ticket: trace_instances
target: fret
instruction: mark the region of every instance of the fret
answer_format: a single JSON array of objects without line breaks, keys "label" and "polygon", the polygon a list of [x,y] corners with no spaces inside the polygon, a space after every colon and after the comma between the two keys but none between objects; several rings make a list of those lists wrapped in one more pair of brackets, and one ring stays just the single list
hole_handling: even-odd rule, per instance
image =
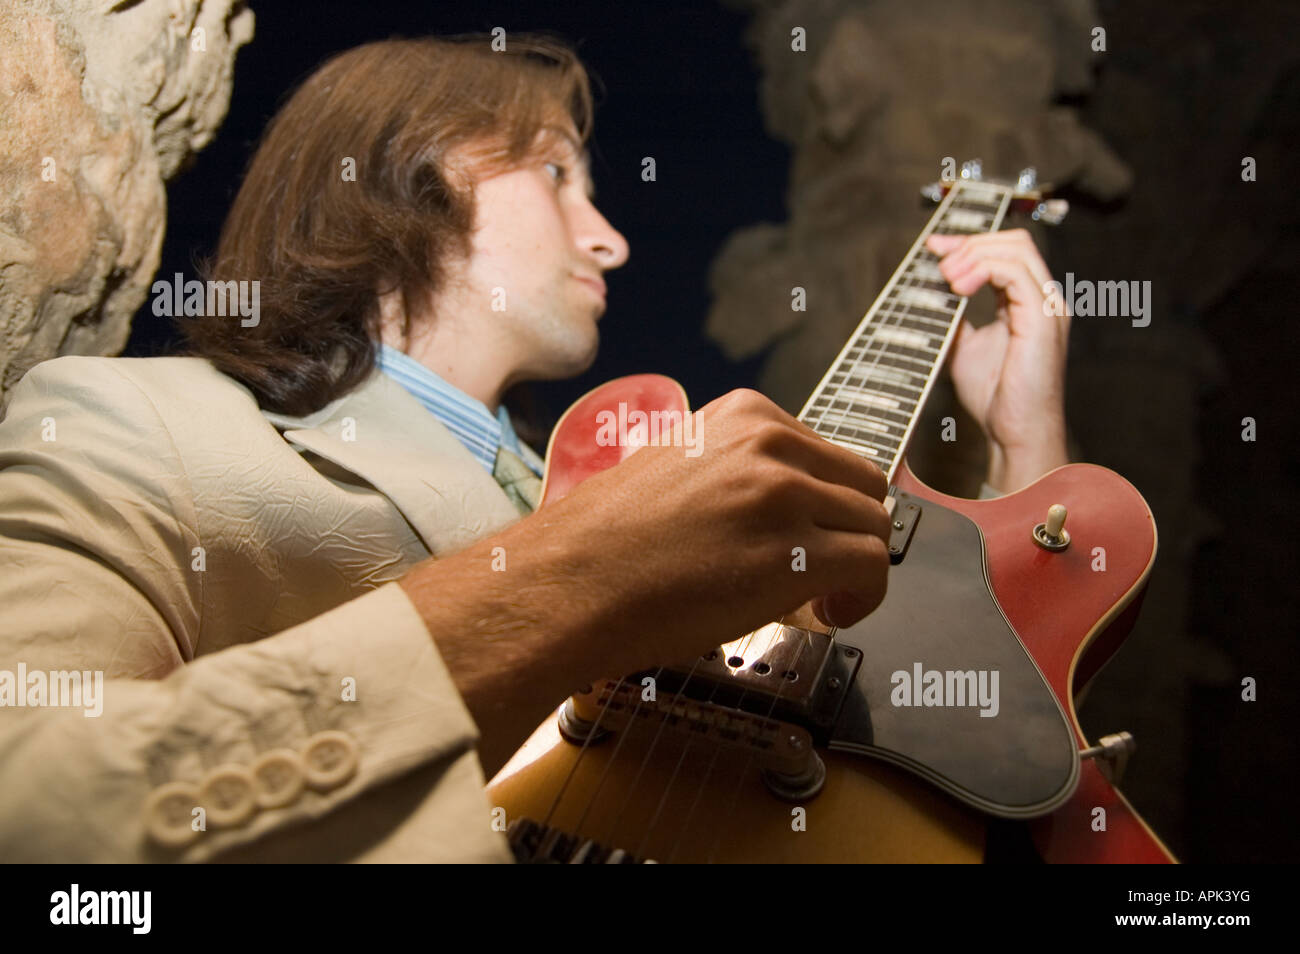
[{"label": "fret", "polygon": [[903,434],[883,433],[849,422],[823,420],[814,423],[806,422],[820,436],[827,438],[838,438],[853,441],[863,446],[868,446],[884,451],[897,450]]},{"label": "fret", "polygon": [[924,383],[925,377],[916,372],[899,369],[889,366],[877,364],[861,368],[855,368],[850,372],[851,376],[861,375],[866,378],[873,378],[881,383],[900,388],[907,388],[919,391],[923,388],[914,382],[915,378],[919,378]]},{"label": "fret", "polygon": [[[824,414],[833,411],[852,414],[862,417],[905,428],[910,419],[911,410],[874,407],[869,409],[865,407],[859,407],[850,400],[845,398],[836,398],[830,405],[814,406],[809,409]],[[913,403],[908,397],[902,396],[903,400]]]},{"label": "fret", "polygon": [[946,310],[952,312],[961,298],[949,292],[940,292],[923,288],[902,286],[895,289],[894,298],[901,301],[905,304],[914,304],[921,307],[941,312]]},{"label": "fret", "polygon": [[899,441],[887,433],[882,435],[877,432],[852,424],[822,421],[821,424],[829,424],[830,430],[824,430],[813,426],[814,430],[825,437],[852,440],[865,446],[871,446],[883,450],[896,449]]},{"label": "fret", "polygon": [[953,312],[961,298],[948,291],[934,291],[930,289],[919,289],[913,286],[900,285],[894,286],[891,295],[891,299],[906,305],[915,305],[919,308],[927,308],[934,312]]},{"label": "fret", "polygon": [[882,326],[875,329],[871,336],[873,340],[888,345],[895,345],[902,348],[923,351],[934,351],[936,356],[943,339],[939,337],[939,345],[934,344],[935,336],[913,330],[892,326]]},{"label": "fret", "polygon": [[914,374],[919,373],[911,369],[880,362],[882,357],[886,357],[888,353],[877,351],[868,351],[865,342],[864,345],[845,353],[836,367],[836,371],[844,369],[888,368],[900,374]]},{"label": "fret", "polygon": [[892,397],[872,390],[845,385],[838,388],[842,392],[847,393],[855,396],[855,400],[887,410],[897,410],[904,406],[904,399]]},{"label": "fret", "polygon": [[940,271],[936,259],[923,260],[918,257],[910,265],[911,273],[923,280],[936,283],[942,283],[944,287],[948,287]]},{"label": "fret", "polygon": [[972,212],[992,216],[996,215],[1000,207],[1000,200],[994,200],[986,202],[982,200],[968,198],[959,194],[949,208],[947,215],[950,215],[953,211],[965,213]]},{"label": "fret", "polygon": [[[941,318],[915,312],[896,312],[889,310],[885,316],[903,327],[911,327],[929,334],[937,334],[941,337],[946,337],[952,318],[950,313]],[[888,303],[882,303],[882,312]]]},{"label": "fret", "polygon": [[980,212],[963,209],[950,209],[943,223],[946,227],[982,232],[987,231],[993,217],[993,213]]},{"label": "fret", "polygon": [[937,337],[941,340],[947,337],[952,321],[952,314],[946,314],[942,317],[922,313],[914,309],[907,311],[898,311],[882,308],[879,313],[879,319],[882,324],[890,327],[909,328],[927,335]]},{"label": "fret", "polygon": [[874,418],[855,413],[851,410],[838,414],[833,414],[824,409],[820,411],[818,423],[833,422],[837,424],[853,428],[860,428],[890,437],[894,436],[891,428],[899,428],[898,423],[890,423]]},{"label": "fret", "polygon": [[896,288],[911,288],[951,295],[950,287],[946,282],[933,280],[905,272],[900,275],[900,281],[890,287],[889,292]]},{"label": "fret", "polygon": [[[866,352],[868,356],[874,359],[888,358],[887,364],[894,367],[899,367],[905,370],[914,370],[898,363],[901,362],[908,362],[922,366],[921,373],[928,377],[929,373],[933,366],[933,356],[926,360],[919,359],[903,353],[903,349],[896,347],[889,352],[873,351]],[[840,373],[838,370],[832,373]]]},{"label": "fret", "polygon": [[893,434],[891,429],[905,429],[905,424],[891,418],[891,415],[907,418],[897,411],[870,409],[859,407],[843,399],[836,399],[833,405],[815,406],[809,410],[814,411],[823,418],[834,418],[865,426],[880,433]]},{"label": "fret", "polygon": [[1006,190],[990,183],[985,183],[969,180],[961,180],[956,182],[958,198],[969,201],[982,201],[996,205],[1000,205],[1005,194]]},{"label": "fret", "polygon": [[927,377],[937,356],[935,352],[914,348],[898,342],[889,342],[887,349],[869,352],[871,356],[889,357],[891,364],[895,364],[899,361],[907,361],[922,367]]},{"label": "fret", "polygon": [[[917,380],[925,381],[929,374],[907,369],[899,369],[892,365],[857,365],[850,367],[837,369],[833,376],[836,380],[828,380],[828,384],[838,387],[866,387],[868,377],[878,381],[886,388],[899,388],[892,378],[893,374],[903,374],[914,375]],[[892,397],[907,399],[911,395],[897,394],[892,391],[880,391]],[[888,368],[887,372],[873,376],[872,371],[881,367]]]},{"label": "fret", "polygon": [[897,452],[897,448],[877,447],[868,443],[864,443],[837,436],[822,434],[824,439],[850,450],[867,454],[879,461],[892,461],[893,455]]},{"label": "fret", "polygon": [[[857,445],[850,442],[842,441],[822,434],[824,439],[831,443],[835,444],[853,452],[866,455],[879,461],[886,459],[888,455],[883,455],[871,448]],[[886,470],[886,468],[878,463],[882,470]],[[887,458],[892,460],[892,455]]]},{"label": "fret", "polygon": [[953,293],[939,267],[939,257],[923,246],[926,234],[968,235],[992,231],[1000,225],[1013,193],[1006,188],[977,181],[961,180],[953,183],[936,212],[804,406],[798,417],[825,439],[874,461],[892,479],[935,375],[936,368],[954,330],[954,322],[964,310],[966,299]]}]

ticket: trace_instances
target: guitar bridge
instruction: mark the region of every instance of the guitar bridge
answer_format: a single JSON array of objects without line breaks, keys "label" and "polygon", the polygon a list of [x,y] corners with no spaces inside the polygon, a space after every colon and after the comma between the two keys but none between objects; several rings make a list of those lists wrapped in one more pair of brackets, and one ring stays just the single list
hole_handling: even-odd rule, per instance
[{"label": "guitar bridge", "polygon": [[779,797],[796,802],[816,796],[825,782],[825,765],[815,750],[812,735],[799,726],[676,694],[654,691],[648,699],[642,685],[627,679],[619,682],[607,680],[584,692],[574,695],[566,703],[559,718],[562,736],[576,744],[602,739],[607,732],[668,729],[708,746],[745,751],[758,767],[768,788]]}]

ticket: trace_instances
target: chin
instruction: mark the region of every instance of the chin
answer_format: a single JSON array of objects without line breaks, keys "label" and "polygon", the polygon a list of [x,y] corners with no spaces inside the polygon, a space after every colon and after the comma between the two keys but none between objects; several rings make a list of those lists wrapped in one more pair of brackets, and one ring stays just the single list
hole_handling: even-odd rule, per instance
[{"label": "chin", "polygon": [[546,359],[537,363],[530,377],[536,380],[562,380],[582,374],[592,366],[598,353],[599,336],[593,328],[591,334],[580,338],[576,337],[565,343],[567,347],[559,348],[554,347],[555,342],[551,342],[552,347],[544,350],[539,348],[539,352],[546,353]]}]

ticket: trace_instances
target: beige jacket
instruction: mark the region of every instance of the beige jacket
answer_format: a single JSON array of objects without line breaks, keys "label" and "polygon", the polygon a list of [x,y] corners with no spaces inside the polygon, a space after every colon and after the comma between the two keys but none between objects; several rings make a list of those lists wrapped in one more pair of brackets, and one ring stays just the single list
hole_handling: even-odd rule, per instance
[{"label": "beige jacket", "polygon": [[[16,386],[0,429],[0,701],[0,861],[282,860],[287,861],[509,861],[504,836],[493,828],[475,748],[477,732],[428,631],[395,579],[423,558],[453,551],[519,518],[502,490],[452,434],[396,383],[378,371],[355,391],[305,419],[262,413],[248,390],[194,358],[121,359],[64,357],[38,365]],[[71,671],[103,672],[101,715],[74,692]],[[49,687],[43,707],[36,685]]]}]

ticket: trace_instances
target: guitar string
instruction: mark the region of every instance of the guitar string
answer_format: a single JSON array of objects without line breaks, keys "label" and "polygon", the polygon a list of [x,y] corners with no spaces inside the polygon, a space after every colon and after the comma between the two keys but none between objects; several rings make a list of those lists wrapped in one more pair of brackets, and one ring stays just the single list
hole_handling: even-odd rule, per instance
[{"label": "guitar string", "polygon": [[[643,835],[642,839],[637,851],[638,855],[645,844],[658,821],[682,764],[694,740],[688,738],[687,742],[679,756],[678,762],[662,793],[649,827]],[[666,724],[667,716],[665,716],[650,748],[642,762],[628,795],[625,799],[624,805],[615,823],[615,828],[625,812],[627,803],[649,760],[651,754],[656,746]],[[902,327],[902,320],[909,316],[905,305],[903,311],[899,312],[890,307],[885,313],[882,321],[876,324],[876,328],[888,327],[892,318],[894,327]],[[938,227],[939,221],[946,216],[948,210],[958,198],[955,194],[949,201],[942,212],[936,212],[927,228],[927,231],[922,233],[921,241],[931,231]],[[784,679],[779,685],[778,691],[773,697],[765,721],[770,721],[787,683]],[[754,638],[757,631],[753,631],[742,644],[741,651],[736,654],[744,658],[743,653],[747,652],[747,648]],[[797,670],[797,666],[809,641],[806,637],[796,655],[793,667]],[[747,773],[753,758],[752,749],[750,754],[741,770],[740,778],[742,782]],[[878,364],[880,360],[887,352],[883,349],[875,353],[872,367]],[[735,707],[739,708],[749,693],[748,686],[743,691]],[[698,804],[700,790],[701,792],[706,781],[702,780],[700,788],[695,797]],[[674,699],[674,706],[685,688],[685,682],[679,691],[678,697]],[[714,691],[710,696],[710,702],[718,689],[715,683]],[[894,288],[898,287],[899,283],[895,281]],[[904,287],[918,287],[912,285]],[[681,838],[680,832],[677,840]],[[884,309],[878,310],[878,314]],[[838,432],[838,424],[835,431]],[[891,471],[893,466],[891,461]],[[733,806],[735,800],[733,796]],[[674,852],[676,847],[674,844]],[[693,666],[692,675],[694,670]]]},{"label": "guitar string", "polygon": [[[667,725],[689,682],[699,664],[698,658],[679,688],[668,708],[660,717],[655,735],[640,764],[607,831],[603,840],[605,844],[613,844],[613,836],[618,829],[633,794]],[[584,815],[595,802],[595,794],[584,810]]]},{"label": "guitar string", "polygon": [[[737,775],[731,799],[722,817],[728,817],[732,815],[740,793],[754,759],[754,751],[750,749]],[[764,721],[771,721],[781,694],[786,686],[784,679],[770,705]],[[712,843],[705,863],[711,863],[725,826],[718,826],[718,830]],[[797,665],[810,640],[810,633],[803,641],[792,665],[797,672]],[[827,635],[833,645],[838,628],[833,626]]]},{"label": "guitar string", "polygon": [[[957,188],[955,188],[952,190],[954,194],[952,199],[944,209],[937,211],[928,225],[922,235],[922,240],[928,234],[932,233],[941,227],[946,227],[942,220],[947,218],[948,213],[952,206],[957,202],[959,197]],[[740,792],[753,759],[752,751],[748,756],[737,777],[737,783],[734,788],[727,810],[723,814],[725,817],[731,814],[739,798]],[[705,863],[711,863],[720,843],[723,828],[719,825],[719,830],[715,837]],[[998,228],[1002,219],[1003,208],[1005,201],[1005,196],[999,203],[999,208],[997,213],[989,213],[994,215],[994,220],[990,227],[987,231],[992,231]],[[897,317],[899,320],[896,326],[901,327],[901,319],[905,317],[905,313],[900,313],[894,316],[891,305],[891,311],[877,327],[888,327],[888,317]],[[773,702],[769,709],[768,717],[770,717],[775,708],[778,699],[774,698]],[[876,355],[876,363],[885,352],[882,351]],[[909,279],[912,277],[905,270],[904,275]],[[898,450],[900,461],[901,459],[901,446]],[[832,637],[838,630],[832,629]],[[801,647],[800,654],[801,656],[803,647]],[[674,846],[673,850],[675,854],[676,847]],[[893,463],[891,463],[891,471],[893,468]],[[940,233],[943,234],[953,234],[951,233]],[[910,287],[920,287],[914,285]],[[961,192],[966,191],[962,188]],[[697,792],[697,801],[699,796]]]},{"label": "guitar string", "polygon": [[[946,227],[943,222],[957,203],[970,201],[965,196],[965,184],[958,180],[945,200],[932,216],[914,246],[916,251],[913,257],[914,261],[919,258],[923,251],[930,255],[923,242],[926,237],[942,227]],[[906,304],[902,305],[902,311],[898,311],[896,306],[892,301],[885,300],[877,311],[877,315],[884,313],[884,320],[875,325],[870,337],[874,337],[879,330],[890,327],[888,319],[893,318],[897,319],[893,327],[901,328],[904,317],[916,317],[908,314]],[[871,346],[864,341],[862,347],[863,356],[871,355],[875,358],[865,369],[858,358],[852,359],[850,371],[844,372],[847,377],[864,371],[868,374],[879,367],[880,359],[888,353],[883,343],[878,351],[874,352],[869,351]],[[896,468],[903,450],[900,437],[898,446],[889,451],[888,468],[886,473],[887,479]],[[916,276],[904,270],[902,282],[894,282],[884,290],[886,295],[901,286],[905,288],[918,288],[919,285],[910,283]],[[845,424],[844,416],[840,414],[840,419],[832,425],[832,433],[820,435],[827,439],[839,437],[840,427]],[[907,416],[912,417],[920,410],[918,403],[909,399],[914,406]],[[819,423],[825,423],[826,411],[822,410],[819,415],[822,419]],[[995,228],[1001,217],[997,215],[993,227]],[[905,435],[907,429],[904,425],[903,430]],[[917,374],[909,370],[909,374]],[[978,204],[979,200],[973,200]]]},{"label": "guitar string", "polygon": [[[619,679],[613,691],[609,694],[589,732],[584,739],[579,752],[560,786],[542,823],[544,827],[549,825],[592,742],[597,737],[599,728],[627,677]],[[606,781],[612,767],[630,734],[625,730],[620,737],[599,778],[596,787],[583,809],[572,833],[577,836]],[[628,727],[633,726],[645,698],[640,695],[628,722]],[[689,682],[699,664],[698,657],[679,690],[678,699]],[[665,667],[660,665],[652,678],[656,684]],[[645,766],[644,760],[636,776],[639,778]],[[615,821],[615,828],[622,815],[621,811]],[[649,759],[650,751],[645,758]]]},{"label": "guitar string", "polygon": [[[720,745],[715,745],[712,759],[696,791],[691,808],[679,829],[677,838],[671,847],[666,863],[675,855],[678,846],[689,828],[691,818],[707,786],[708,780],[724,747]],[[676,768],[657,806],[652,824],[643,839],[647,839],[665,804],[670,790],[677,773]],[[793,627],[805,632],[805,636],[793,661],[790,665],[791,670],[797,672],[798,664],[810,640],[811,634],[799,627]],[[783,676],[768,712],[763,722],[770,721],[772,713],[789,681]],[[687,751],[694,740],[689,739],[679,760],[678,769],[684,760]],[[735,708],[739,709],[749,691],[746,686]],[[762,729],[762,722],[756,728],[753,738],[757,740]],[[742,781],[749,765],[748,760],[742,768],[741,775]],[[827,637],[833,641],[834,626]],[[749,759],[754,756],[751,749]]]},{"label": "guitar string", "polygon": [[[627,677],[621,677],[601,708],[597,719],[588,733],[574,762],[561,785],[543,822],[543,826],[549,825],[551,819],[558,808],[590,745],[597,736],[600,725],[616,698]],[[576,836],[580,831],[630,733],[624,729],[599,778],[595,789],[588,799],[572,832]],[[629,728],[633,726],[645,697],[642,693],[638,699],[627,724]],[[700,663],[698,657],[679,692],[683,690]],[[661,664],[652,678],[652,684],[656,684],[664,668]]]},{"label": "guitar string", "polygon": [[[632,795],[635,791],[636,785],[648,764],[668,721],[699,666],[703,658],[697,657],[670,704],[668,710],[660,720],[658,730],[644,756],[632,783],[628,788],[617,814],[604,839],[605,844],[611,844],[613,836],[625,814]],[[716,695],[719,683],[715,682],[707,702],[712,702]],[[599,789],[589,801],[583,813],[584,817],[593,805]],[[755,631],[751,631],[745,639],[752,638]],[[784,613],[781,618],[782,624],[785,618]],[[740,701],[744,699],[743,692]]]},{"label": "guitar string", "polygon": [[[584,739],[578,754],[575,758],[573,764],[559,788],[550,808],[542,821],[542,826],[545,827],[549,824],[592,741],[596,737],[607,710],[607,706],[602,707],[589,733]],[[610,697],[612,699],[627,677],[619,678],[618,683]]]},{"label": "guitar string", "polygon": [[[630,734],[629,730],[635,726],[636,718],[645,699],[642,692],[633,708],[627,724],[619,735],[619,739],[606,763],[594,789],[573,828],[575,836],[580,832],[590,810],[603,787],[611,769]],[[651,682],[655,685],[665,666],[661,665],[656,670]],[[615,695],[611,694],[602,709],[602,713],[614,703]]]},{"label": "guitar string", "polygon": [[[703,779],[700,789],[698,789],[690,810],[669,855],[669,861],[674,856],[682,838],[689,829],[689,824],[700,801],[706,784],[716,764],[720,751],[719,747],[715,752]],[[889,327],[890,319],[894,319],[895,326],[901,326],[902,320],[909,317],[913,317],[905,303],[900,311],[892,301],[886,301],[879,311],[883,311],[882,321],[876,323],[876,328]],[[932,232],[942,228],[946,229],[951,227],[944,222],[952,206],[962,199],[965,189],[953,190],[957,193],[942,212],[937,212],[928,226],[928,231]],[[902,280],[894,283],[895,287],[912,288],[920,288],[919,277],[910,267],[903,269]],[[743,783],[753,759],[753,755],[751,751],[739,775],[737,788],[733,793],[731,804],[733,807],[739,794],[739,786]],[[996,211],[983,210],[985,215],[993,215],[994,219],[992,229],[996,229],[998,224],[1001,220],[1002,202],[998,201]],[[769,707],[768,718],[773,714],[785,687],[783,682]],[[796,660],[796,665],[808,643],[810,636],[805,639]],[[881,357],[887,353],[883,348],[875,356],[873,366],[879,362]],[[656,815],[656,821],[668,795],[666,791]],[[715,843],[709,854],[710,861],[716,850],[716,838]],[[853,361],[856,370],[861,365],[856,357]],[[901,454],[901,441],[900,447],[894,449],[893,454]],[[895,461],[891,460],[890,468],[893,469]],[[836,425],[834,433],[838,433],[838,425]],[[913,256],[914,261],[920,256]],[[864,348],[864,353],[870,353]],[[923,232],[922,240],[926,237]]]},{"label": "guitar string", "polygon": [[[677,776],[695,740],[688,735],[679,756],[678,761],[666,784],[649,826],[645,830],[636,852],[639,857],[642,853],[642,849],[656,825]],[[688,828],[690,817],[707,783],[707,779],[723,747],[715,743],[713,747],[714,755],[709,767],[698,788],[691,812],[687,816],[683,826]],[[742,646],[740,654],[742,659],[747,651],[746,647],[759,630],[766,628],[766,625],[750,632]],[[715,681],[705,705],[713,705],[720,685],[720,681]],[[748,687],[743,687],[741,694],[734,708],[740,709],[749,691]],[[780,619],[775,625],[783,626],[787,614],[783,614]],[[675,853],[677,842],[675,842],[671,851]],[[780,689],[784,689],[785,681],[783,678]],[[794,663],[797,667],[798,654]],[[679,832],[678,842],[682,834]]]},{"label": "guitar string", "polygon": [[[666,714],[662,718],[659,727],[649,749],[646,753],[625,798],[624,803],[615,819],[610,831],[611,837],[626,811],[627,804],[656,747],[671,714],[673,710],[684,694],[686,688],[699,665],[700,660],[697,658],[690,671],[685,678]],[[601,721],[616,696],[612,693],[603,706],[591,733],[584,740],[583,746],[557,796],[547,817],[548,821],[558,807],[565,791],[598,728]],[[662,794],[649,828],[646,831],[638,848],[638,853],[653,830],[661,813],[685,757],[693,740],[689,739],[680,756],[677,764]],[[579,826],[584,822],[590,810],[603,787],[609,772],[628,734],[626,730],[621,734],[619,742],[607,763],[595,791],[588,801],[580,817]],[[897,319],[896,326],[901,327],[902,318],[909,317],[904,304],[902,312],[895,313],[891,302],[884,303],[890,309],[886,316],[886,321],[876,327],[886,327],[888,319],[892,317]],[[777,692],[773,697],[766,720],[770,721],[785,687],[786,680],[783,679]],[[754,630],[745,636],[737,653],[742,659],[759,630]],[[703,782],[697,793],[687,820],[689,825],[689,819],[699,802],[703,789]],[[720,747],[715,747],[714,757],[705,776],[705,782],[711,773],[721,749]],[[741,772],[740,782],[742,781],[754,756],[751,751]],[[809,641],[806,637],[796,655],[794,666],[798,663]],[[873,368],[878,365],[880,360],[887,352],[882,349],[874,355]],[[644,699],[642,695],[633,711],[631,727]],[[948,204],[948,209],[957,201],[959,189],[953,188],[954,197]],[[936,230],[938,223],[932,222],[927,228],[925,235]],[[893,455],[899,454],[901,447],[891,451],[891,471],[895,462]],[[746,687],[742,693],[737,705],[743,702],[750,690]],[[715,698],[718,685],[716,682],[709,698],[709,703]],[[912,284],[905,280],[900,284],[904,287],[920,287]],[[833,436],[838,433],[840,422],[834,425]],[[625,680],[620,679],[614,693],[620,688]],[[662,665],[656,672],[656,679],[663,671]],[[732,805],[739,793],[738,788],[732,800]],[[904,272],[908,280],[915,277]],[[677,842],[675,842],[672,851],[675,854]],[[778,625],[782,625],[784,621],[783,615]],[[895,281],[894,288],[898,287],[900,283]],[[1000,221],[1002,216],[998,215],[995,220]],[[996,221],[992,228],[997,229]],[[854,365],[858,364],[855,358]],[[677,839],[680,841],[681,833]]]}]

